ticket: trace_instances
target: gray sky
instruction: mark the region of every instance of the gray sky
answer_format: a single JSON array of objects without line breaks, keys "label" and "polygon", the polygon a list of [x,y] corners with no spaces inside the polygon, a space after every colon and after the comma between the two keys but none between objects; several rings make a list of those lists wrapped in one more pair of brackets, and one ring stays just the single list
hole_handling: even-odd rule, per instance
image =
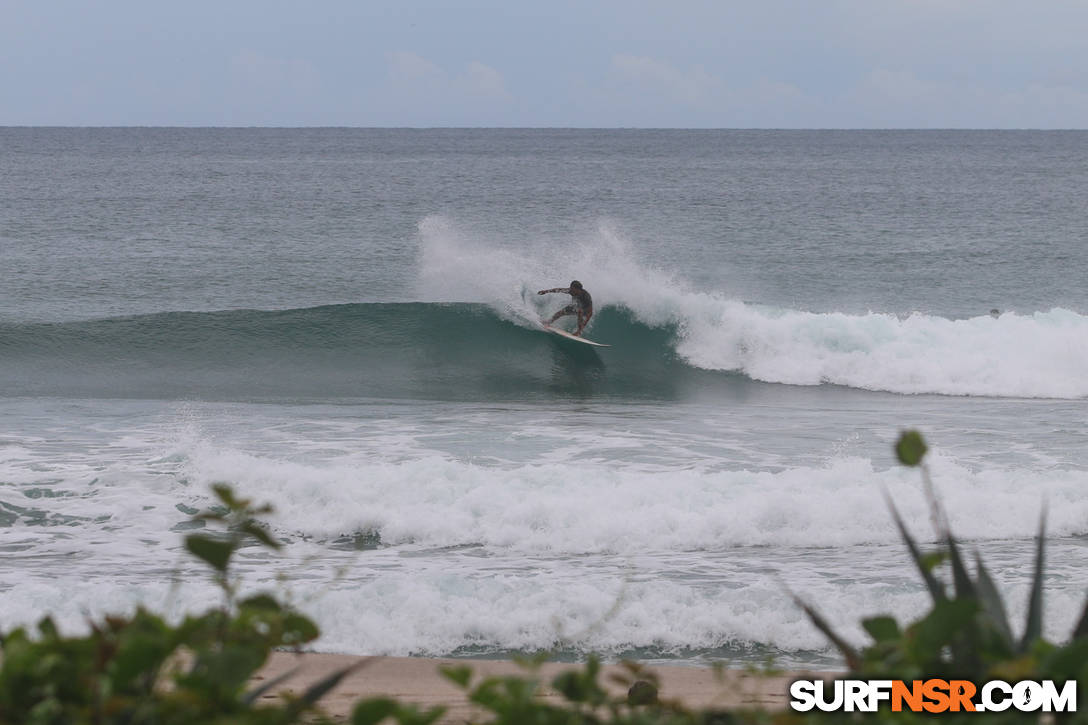
[{"label": "gray sky", "polygon": [[1088,0],[660,0],[476,0],[465,2],[358,0],[241,0],[158,2],[151,0],[0,0],[0,125],[545,126],[610,127],[931,128],[1088,128]]}]

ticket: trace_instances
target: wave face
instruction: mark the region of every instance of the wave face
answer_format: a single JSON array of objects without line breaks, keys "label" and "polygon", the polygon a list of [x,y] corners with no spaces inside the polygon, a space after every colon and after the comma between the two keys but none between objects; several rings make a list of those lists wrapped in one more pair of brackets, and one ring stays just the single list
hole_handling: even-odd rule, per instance
[{"label": "wave face", "polygon": [[524,292],[522,303],[504,306],[467,303],[368,303],[286,310],[170,313],[77,322],[0,325],[0,381],[7,395],[220,399],[301,398],[402,398],[468,400],[602,395],[636,399],[671,399],[737,389],[754,381],[808,386],[826,384],[891,393],[1074,399],[1088,397],[1088,317],[1061,309],[1027,315],[1010,313],[959,320],[923,315],[816,313],[765,308],[702,294],[676,295],[667,308],[655,303],[649,313],[638,306],[604,306],[593,320],[590,336],[613,346],[602,352],[543,333],[534,323],[544,310]]},{"label": "wave face", "polygon": [[236,311],[205,313],[169,313],[71,323],[2,325],[3,388],[10,395],[79,395],[105,397],[236,399],[269,397],[466,399],[545,396],[591,392],[648,398],[670,393],[670,371],[677,366],[669,342],[676,331],[639,324],[624,310],[606,309],[600,312],[594,333],[623,342],[623,364],[612,368],[586,346],[550,335],[521,320],[520,325],[479,304],[376,303],[329,306],[281,311]]}]

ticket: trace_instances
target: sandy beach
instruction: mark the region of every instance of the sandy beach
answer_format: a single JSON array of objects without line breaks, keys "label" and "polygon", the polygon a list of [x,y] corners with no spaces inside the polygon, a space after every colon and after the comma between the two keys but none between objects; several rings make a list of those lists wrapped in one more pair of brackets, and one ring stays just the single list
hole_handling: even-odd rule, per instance
[{"label": "sandy beach", "polygon": [[[527,673],[519,664],[506,660],[476,660],[399,657],[365,657],[331,654],[275,652],[257,678],[258,682],[271,680],[297,668],[290,678],[263,695],[264,700],[273,700],[282,692],[302,692],[311,684],[344,667],[358,667],[322,700],[323,710],[335,719],[347,719],[356,701],[369,697],[388,696],[426,708],[444,704],[447,708],[445,723],[463,723],[483,713],[470,704],[460,689],[440,674],[439,667],[445,665],[468,665],[474,670],[473,683],[485,677]],[[645,669],[658,677],[661,700],[675,701],[692,708],[718,708],[757,707],[776,710],[786,707],[788,685],[794,679],[809,674],[824,675],[828,673],[785,672],[765,674],[736,669],[722,669],[682,666],[653,666]],[[621,665],[604,665],[599,680],[618,695],[624,693],[627,686],[614,682],[615,677],[629,682],[632,674]],[[538,676],[546,684],[564,670],[579,666],[567,663],[544,663]],[[561,701],[560,696],[546,686],[541,695],[545,701]]]}]

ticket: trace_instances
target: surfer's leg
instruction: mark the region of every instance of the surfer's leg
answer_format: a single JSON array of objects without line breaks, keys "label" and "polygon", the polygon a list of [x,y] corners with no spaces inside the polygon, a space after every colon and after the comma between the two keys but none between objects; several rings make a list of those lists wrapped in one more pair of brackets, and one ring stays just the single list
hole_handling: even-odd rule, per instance
[{"label": "surfer's leg", "polygon": [[576,309],[572,305],[568,305],[568,306],[561,309],[554,314],[550,319],[547,324],[550,324],[556,321],[560,317],[577,313]]},{"label": "surfer's leg", "polygon": [[580,337],[585,327],[588,323],[593,314],[591,310],[586,312],[579,310],[578,313],[578,326],[576,331],[574,334]]}]

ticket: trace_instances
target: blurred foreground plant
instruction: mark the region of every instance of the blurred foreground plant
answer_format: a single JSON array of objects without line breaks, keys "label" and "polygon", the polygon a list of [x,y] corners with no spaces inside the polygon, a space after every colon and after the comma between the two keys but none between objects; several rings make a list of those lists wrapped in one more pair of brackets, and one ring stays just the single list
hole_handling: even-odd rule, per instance
[{"label": "blurred foreground plant", "polygon": [[[1043,587],[1046,522],[1045,513],[1041,516],[1026,619],[1019,638],[1014,633],[1001,595],[977,552],[972,575],[933,488],[926,462],[927,446],[918,431],[905,431],[900,437],[894,449],[901,464],[919,468],[940,546],[934,552],[924,553],[906,527],[891,498],[885,494],[891,514],[913,562],[930,594],[932,606],[926,615],[904,627],[890,616],[877,616],[861,621],[873,641],[859,652],[836,633],[812,606],[797,600],[816,627],[826,635],[842,654],[853,677],[868,679],[964,679],[979,683],[991,680],[1077,680],[1080,713],[1056,715],[1074,722],[1088,722],[1088,600],[1065,645],[1056,645],[1043,639]],[[1038,715],[1008,711],[1001,713],[965,713],[960,716],[974,722],[1038,722]],[[951,569],[951,587],[937,577],[936,568],[947,561]],[[893,715],[897,721],[926,717],[904,712]],[[944,723],[956,718],[948,713],[940,718]]]},{"label": "blurred foreground plant", "polygon": [[186,723],[292,723],[313,709],[317,700],[340,681],[347,671],[338,672],[308,689],[300,697],[286,697],[277,705],[257,705],[258,698],[282,680],[268,683],[256,691],[246,692],[247,684],[274,648],[297,648],[319,636],[314,622],[264,592],[238,601],[230,566],[234,554],[243,546],[256,544],[275,549],[280,547],[259,520],[271,507],[254,507],[249,500],[236,498],[229,486],[217,485],[213,488],[220,505],[193,518],[197,521],[222,525],[222,530],[188,535],[185,548],[210,566],[225,595],[224,605],[199,615],[188,615],[176,626],[141,607],[131,617],[109,616],[89,622],[90,634],[82,637],[64,637],[48,615],[39,622],[35,636],[22,627],[0,637],[0,722],[16,724],[107,723]]}]

